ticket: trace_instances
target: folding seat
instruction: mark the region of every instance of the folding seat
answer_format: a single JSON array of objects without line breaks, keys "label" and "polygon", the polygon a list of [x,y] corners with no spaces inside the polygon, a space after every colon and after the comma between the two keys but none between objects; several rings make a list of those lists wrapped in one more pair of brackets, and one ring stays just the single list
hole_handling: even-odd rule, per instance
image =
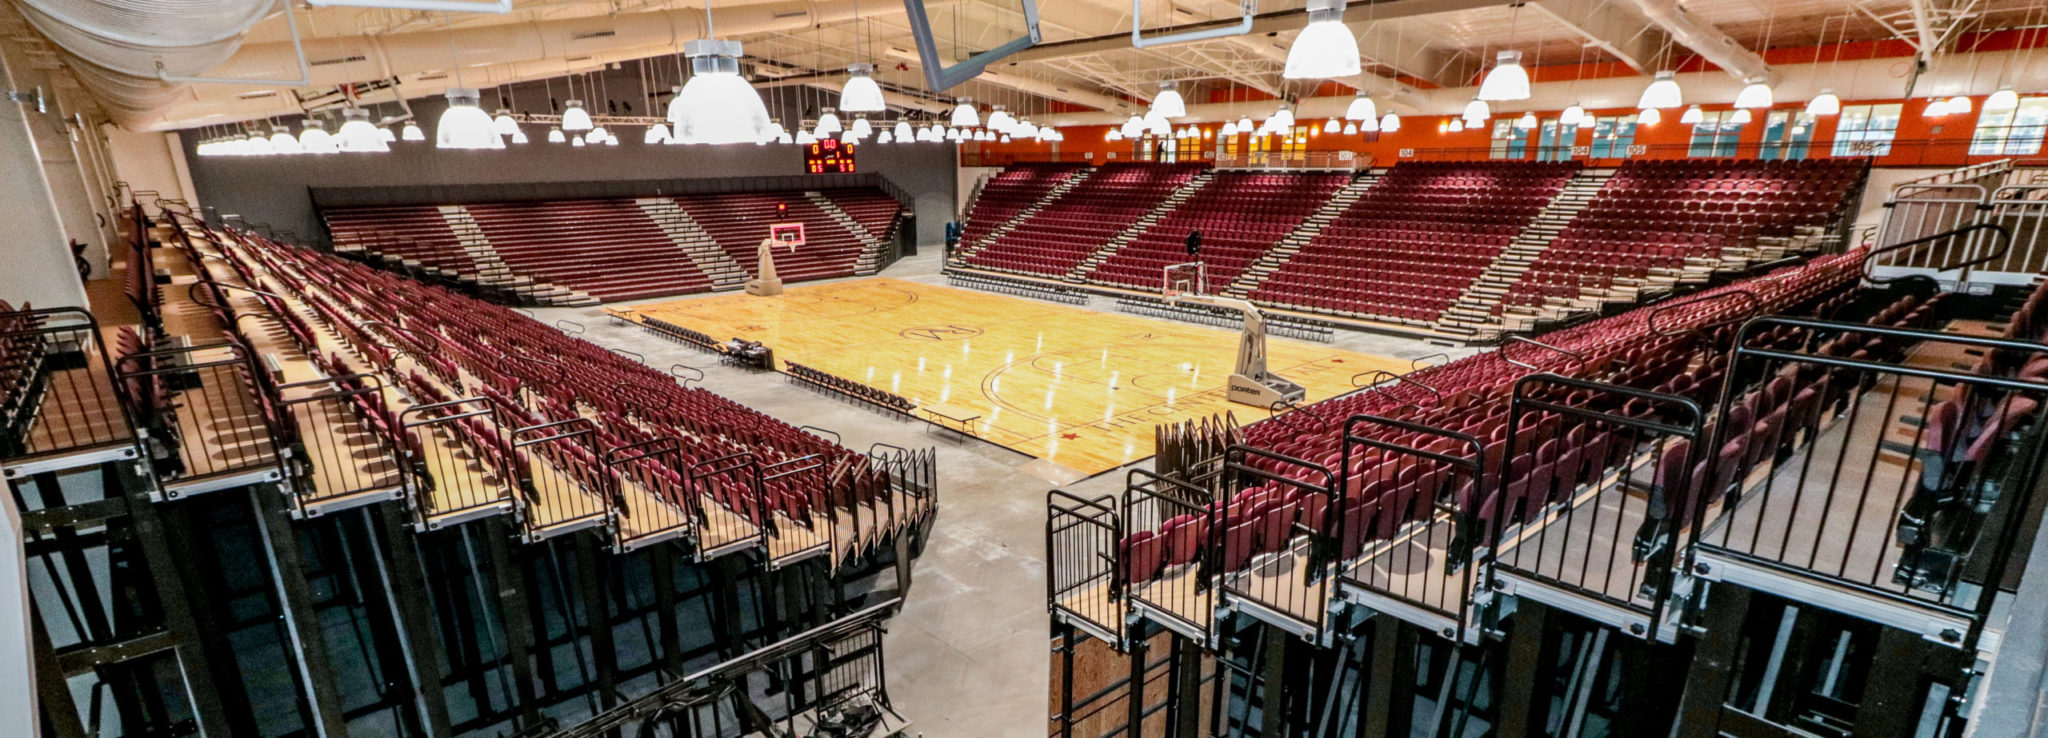
[{"label": "folding seat", "polygon": [[1225,532],[1221,568],[1226,572],[1243,570],[1247,565],[1255,551],[1261,519],[1246,519],[1231,523]]},{"label": "folding seat", "polygon": [[1139,531],[1126,536],[1122,542],[1118,561],[1121,566],[1120,577],[1124,582],[1131,583],[1148,581],[1156,577],[1163,565],[1163,540],[1151,531]]}]

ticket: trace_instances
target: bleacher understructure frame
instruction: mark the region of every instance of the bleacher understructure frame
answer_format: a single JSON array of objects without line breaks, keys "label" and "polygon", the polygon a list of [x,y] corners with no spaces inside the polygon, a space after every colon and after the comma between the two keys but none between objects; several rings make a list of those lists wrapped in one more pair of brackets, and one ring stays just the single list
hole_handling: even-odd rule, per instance
[{"label": "bleacher understructure frame", "polygon": [[[444,289],[198,218],[181,202],[135,203],[126,218],[128,284],[140,323],[115,327],[85,310],[0,309],[8,424],[0,459],[29,541],[38,699],[50,734],[346,735],[552,734],[591,719],[679,729],[683,713],[648,712],[642,694],[748,684],[766,670],[821,685],[752,706],[759,725],[807,720],[829,704],[888,704],[879,645],[880,619],[896,609],[935,512],[937,483],[931,450],[844,448],[828,430],[795,428],[510,311]],[[865,656],[831,665],[807,657],[819,647]]]}]

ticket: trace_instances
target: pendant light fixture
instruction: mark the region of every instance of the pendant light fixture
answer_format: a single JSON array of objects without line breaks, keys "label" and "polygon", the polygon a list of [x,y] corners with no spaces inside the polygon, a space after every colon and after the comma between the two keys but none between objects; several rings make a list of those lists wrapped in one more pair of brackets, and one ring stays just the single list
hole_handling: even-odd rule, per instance
[{"label": "pendant light fixture", "polygon": [[270,141],[259,132],[251,131],[241,149],[243,154],[249,156],[264,156],[273,155],[277,153]]},{"label": "pendant light fixture", "polygon": [[1248,134],[1254,132],[1256,127],[1248,116],[1241,116],[1236,122],[1237,128],[1239,132]]},{"label": "pendant light fixture", "polygon": [[876,142],[878,144],[891,144],[895,140],[891,131],[885,130],[878,135]]},{"label": "pendant light fixture", "polygon": [[1351,121],[1376,120],[1378,116],[1375,103],[1372,99],[1370,91],[1360,91],[1353,98],[1346,110],[1344,118]]},{"label": "pendant light fixture", "polygon": [[[1829,88],[1824,88],[1810,100],[1803,113],[1809,117],[1837,115],[1840,111],[1841,105],[1839,97]],[[1842,38],[1837,38],[1835,57],[1825,73],[1831,80],[1836,65],[1839,61],[1841,52]],[[1818,66],[1820,50],[1825,44],[1826,33],[1828,22],[1824,20],[1820,35],[1822,44],[1816,46],[1814,65]],[[1843,35],[1845,38],[1848,17],[1846,13],[1842,18],[1843,28]]]},{"label": "pendant light fixture", "polygon": [[1446,131],[1450,133],[1462,133],[1465,129],[1464,121],[1460,118],[1451,118],[1446,126]]},{"label": "pendant light fixture", "polygon": [[1760,77],[1754,77],[1745,81],[1745,85],[1738,94],[1734,104],[1738,108],[1752,109],[1773,107],[1774,101],[1771,87]]},{"label": "pendant light fixture", "polygon": [[1528,111],[1516,119],[1514,126],[1516,129],[1525,131],[1534,129],[1538,125],[1538,121],[1532,110]]},{"label": "pendant light fixture", "polygon": [[580,99],[572,99],[565,102],[560,128],[567,132],[576,132],[587,131],[593,128],[593,122],[583,103]]},{"label": "pendant light fixture", "polygon": [[1934,98],[1929,100],[1923,108],[1922,117],[1928,119],[1934,119],[1944,117],[1948,114],[1948,107],[1946,101],[1940,98]]},{"label": "pendant light fixture", "polygon": [[313,117],[307,117],[304,121],[299,138],[299,143],[303,153],[321,155],[339,153],[339,147],[330,134],[325,131],[323,121]]},{"label": "pendant light fixture", "polygon": [[[692,76],[676,95],[669,111],[672,138],[686,144],[710,144],[717,145],[749,143],[759,140],[770,119],[760,95],[739,73],[739,59],[744,53],[741,42],[712,38],[685,42],[685,53],[691,62]],[[710,9],[708,2],[706,9],[708,37]]]},{"label": "pendant light fixture", "polygon": [[1638,125],[1651,126],[1655,126],[1661,122],[1661,112],[1656,108],[1642,108],[1638,114]]},{"label": "pendant light fixture", "polygon": [[1159,83],[1160,92],[1151,102],[1151,111],[1167,118],[1178,118],[1186,115],[1185,103],[1184,99],[1177,89],[1177,83],[1173,81],[1166,81]]},{"label": "pendant light fixture", "polygon": [[566,137],[562,129],[558,127],[551,127],[547,137],[548,143],[565,143]]},{"label": "pendant light fixture", "polygon": [[1358,131],[1365,133],[1372,133],[1381,131],[1381,118],[1376,116],[1363,119],[1357,122]]},{"label": "pendant light fixture", "polygon": [[1841,104],[1838,96],[1830,89],[1824,89],[1810,101],[1804,112],[1808,115],[1814,116],[1835,115],[1840,112]]},{"label": "pendant light fixture", "polygon": [[1691,105],[1681,115],[1679,122],[1688,125],[1695,125],[1699,123],[1703,120],[1703,110],[1697,105]]},{"label": "pendant light fixture", "polygon": [[510,136],[505,139],[507,143],[518,145],[523,145],[529,142],[527,135],[521,130],[516,129]]},{"label": "pendant light fixture", "polygon": [[378,125],[378,134],[381,140],[388,144],[398,141],[397,135],[392,126],[392,119],[388,118]]},{"label": "pendant light fixture", "polygon": [[268,139],[271,149],[271,153],[281,155],[291,155],[305,153],[299,140],[290,133],[288,128],[281,126],[273,126],[273,133]]},{"label": "pendant light fixture", "polygon": [[1490,107],[1485,100],[1473,99],[1465,108],[1461,117],[1468,125],[1477,126],[1483,126],[1491,117]]},{"label": "pendant light fixture", "polygon": [[1356,122],[1349,122],[1344,125],[1342,131],[1344,135],[1356,135],[1360,133],[1360,125]]},{"label": "pendant light fixture", "polygon": [[662,144],[667,142],[670,138],[667,126],[663,123],[657,123],[647,128],[643,136],[643,144]]},{"label": "pendant light fixture", "polygon": [[1234,136],[1240,133],[1234,120],[1223,124],[1219,131],[1219,135],[1226,137]]},{"label": "pendant light fixture", "polygon": [[1341,132],[1343,123],[1337,118],[1329,118],[1322,128],[1322,132],[1335,134]]},{"label": "pendant light fixture", "polygon": [[825,136],[840,133],[845,129],[834,108],[826,107],[814,127],[814,132],[820,136]]},{"label": "pendant light fixture", "polygon": [[1522,53],[1517,50],[1502,50],[1497,57],[1497,64],[1485,77],[1478,93],[1478,99],[1490,101],[1508,101],[1528,99],[1530,95],[1530,80],[1526,70],[1521,63]]},{"label": "pendant light fixture", "polygon": [[1400,130],[1401,120],[1396,113],[1390,112],[1383,116],[1379,124],[1379,131],[1385,133],[1392,133]]},{"label": "pendant light fixture", "polygon": [[587,145],[584,136],[578,135],[570,138],[570,142],[573,147],[583,147]]},{"label": "pendant light fixture", "polygon": [[873,134],[873,127],[865,117],[856,117],[852,125],[847,130],[851,133],[858,139],[865,139]]},{"label": "pendant light fixture", "polygon": [[404,141],[413,142],[424,141],[426,138],[421,127],[414,121],[406,121],[400,138]]},{"label": "pendant light fixture", "polygon": [[1982,108],[1983,112],[2009,112],[2018,108],[2019,98],[2012,86],[2005,86],[2000,88],[1988,97],[1983,103]]},{"label": "pendant light fixture", "polygon": [[448,105],[437,121],[436,136],[436,147],[444,149],[503,149],[503,139],[493,126],[492,118],[479,107],[479,91],[473,88],[456,87],[446,90]]},{"label": "pendant light fixture", "polygon": [[1587,115],[1584,110],[1578,103],[1573,103],[1561,112],[1558,119],[1558,123],[1562,126],[1577,126],[1578,122]]},{"label": "pendant light fixture", "polygon": [[908,122],[904,120],[899,120],[893,127],[892,132],[895,139],[901,142],[908,143],[912,141],[915,134],[912,128]]},{"label": "pendant light fixture", "polygon": [[1639,98],[1638,107],[1642,109],[1652,109],[1678,107],[1683,106],[1681,90],[1675,79],[1675,72],[1668,70],[1663,70],[1655,73],[1651,84],[1645,88]]},{"label": "pendant light fixture", "polygon": [[493,119],[494,130],[501,135],[509,136],[519,129],[517,122],[511,115],[509,109],[500,107],[496,112]]},{"label": "pendant light fixture", "polygon": [[357,108],[347,108],[343,113],[344,120],[334,137],[339,151],[349,153],[365,153],[386,152],[390,150],[387,142],[382,139],[379,129],[370,123],[368,111]]},{"label": "pendant light fixture", "polygon": [[849,112],[884,112],[887,108],[882,91],[872,77],[875,65],[862,63],[847,66],[849,76],[842,88],[838,107]]},{"label": "pendant light fixture", "polygon": [[1959,95],[1947,99],[1947,110],[1953,114],[1967,114],[1971,112],[1972,108],[1972,101],[1970,97]]},{"label": "pendant light fixture", "polygon": [[959,99],[951,114],[949,126],[954,127],[973,127],[981,125],[978,110],[975,105],[972,98],[964,97]]},{"label": "pendant light fixture", "polygon": [[793,139],[794,143],[798,145],[808,145],[816,143],[817,139],[816,135],[807,129],[799,128]]},{"label": "pendant light fixture", "polygon": [[995,131],[1008,131],[1015,121],[1008,113],[1003,105],[995,105],[987,121],[986,128]]},{"label": "pendant light fixture", "polygon": [[1587,113],[1576,123],[1576,127],[1580,129],[1592,129],[1596,127],[1597,121],[1594,115]]},{"label": "pendant light fixture", "polygon": [[1146,128],[1146,124],[1140,116],[1132,115],[1118,129],[1119,133],[1125,138],[1129,138],[1134,139],[1143,135]]},{"label": "pendant light fixture", "polygon": [[1725,120],[1728,122],[1738,124],[1747,124],[1753,121],[1753,116],[1748,109],[1735,109]]},{"label": "pendant light fixture", "polygon": [[1345,0],[1309,0],[1308,7],[1309,22],[1296,36],[1288,52],[1283,74],[1286,79],[1321,79],[1359,75],[1361,71],[1360,52],[1356,38],[1342,20]]}]

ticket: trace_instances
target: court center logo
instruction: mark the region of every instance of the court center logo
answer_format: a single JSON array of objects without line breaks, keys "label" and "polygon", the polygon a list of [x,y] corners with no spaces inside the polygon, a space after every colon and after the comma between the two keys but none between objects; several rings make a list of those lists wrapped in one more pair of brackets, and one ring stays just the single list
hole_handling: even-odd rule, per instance
[{"label": "court center logo", "polygon": [[917,340],[944,341],[969,339],[983,334],[983,329],[975,326],[948,324],[949,325],[922,326],[905,329],[898,334],[902,337]]}]

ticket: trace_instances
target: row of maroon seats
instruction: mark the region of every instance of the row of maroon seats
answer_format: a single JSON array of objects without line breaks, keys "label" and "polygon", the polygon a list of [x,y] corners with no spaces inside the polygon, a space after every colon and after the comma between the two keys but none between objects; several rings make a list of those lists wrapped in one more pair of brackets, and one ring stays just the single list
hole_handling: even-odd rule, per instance
[{"label": "row of maroon seats", "polygon": [[603,301],[708,291],[712,280],[638,202],[629,198],[602,199],[469,204],[465,209],[481,230],[498,256],[518,274],[583,292]]},{"label": "row of maroon seats", "polygon": [[993,230],[1013,218],[1020,212],[1041,200],[1053,189],[1073,176],[1086,174],[1088,167],[1080,164],[1014,164],[1004,169],[985,182],[969,208],[963,228],[961,245],[969,248],[979,246]]},{"label": "row of maroon seats", "polygon": [[1219,289],[1237,279],[1241,272],[1317,211],[1335,192],[1352,180],[1349,174],[1310,173],[1288,174],[1218,171],[1210,183],[1084,276],[1088,281],[1143,290],[1159,289],[1165,266],[1192,261],[1184,248],[1188,233],[1199,230],[1203,236],[1200,257],[1212,289]]},{"label": "row of maroon seats", "polygon": [[1063,276],[1091,254],[1105,246],[1111,238],[1132,225],[1205,168],[1203,164],[1171,164],[1127,163],[1101,165],[1079,184],[1045,205],[1004,234],[986,239],[965,261],[975,267],[1043,276]]},{"label": "row of maroon seats", "polygon": [[[768,236],[770,224],[781,222],[804,223],[806,244],[795,249],[777,248],[773,257],[779,278],[789,282],[852,276],[867,243],[815,203],[802,191],[700,194],[675,198],[677,202],[740,268],[751,276],[759,274],[759,242]],[[877,225],[868,228],[876,238],[888,239],[899,208],[893,199],[873,188],[849,188],[863,191],[859,194],[843,193],[833,198],[854,197],[878,206],[884,201],[892,206],[886,218],[890,226],[879,226],[884,217],[864,209]],[[778,212],[778,206],[787,210],[786,214]]]},{"label": "row of maroon seats", "polygon": [[460,277],[474,279],[478,274],[478,266],[449,225],[441,209],[433,205],[389,205],[322,209],[322,215],[336,250],[346,252],[360,250],[385,257],[419,262],[426,267],[453,273]]}]

